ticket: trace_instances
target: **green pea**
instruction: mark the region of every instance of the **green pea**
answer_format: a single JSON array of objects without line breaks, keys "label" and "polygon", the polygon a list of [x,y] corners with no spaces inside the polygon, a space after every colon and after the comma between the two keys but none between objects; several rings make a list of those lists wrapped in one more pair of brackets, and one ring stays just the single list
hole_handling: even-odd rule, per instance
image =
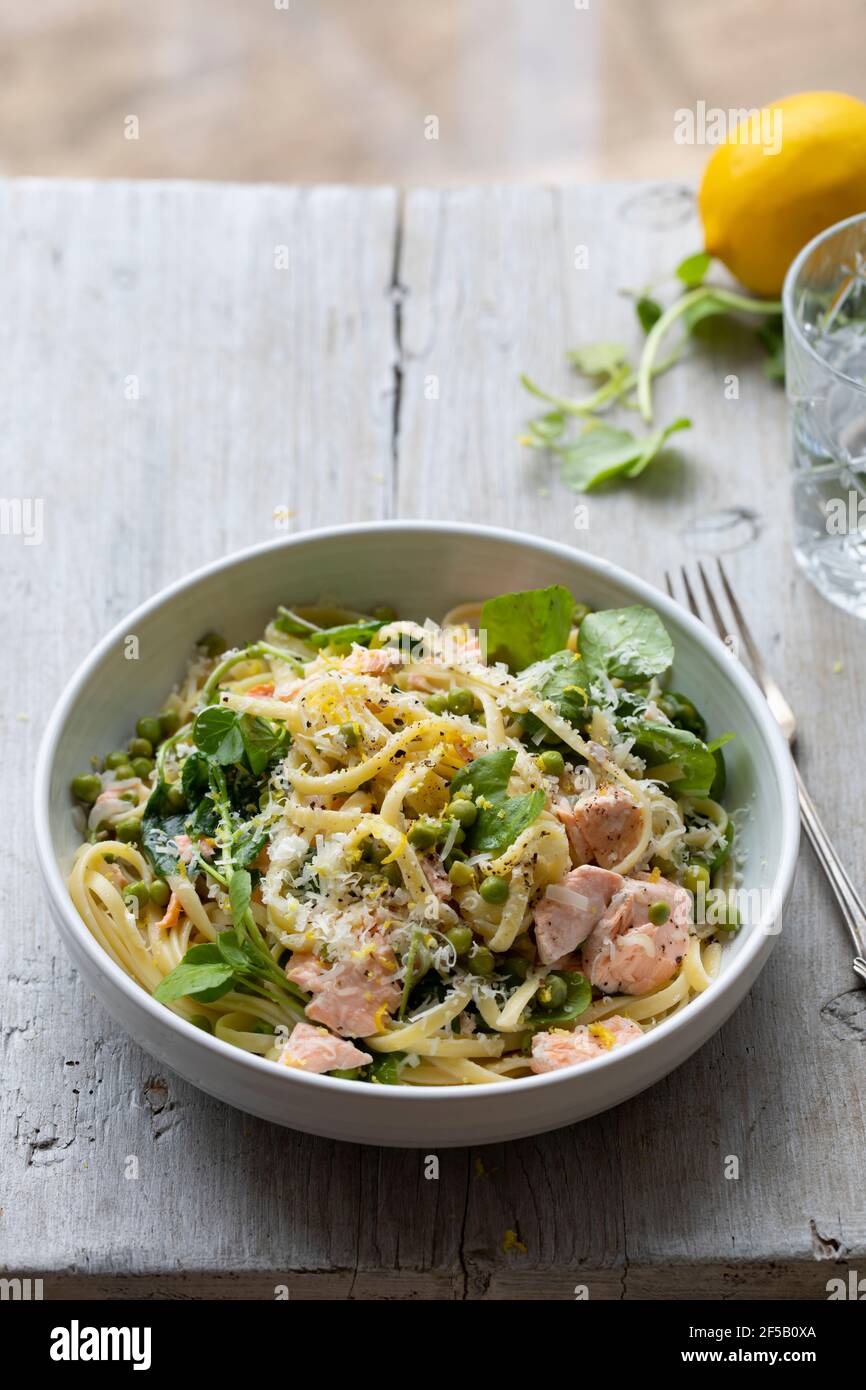
[{"label": "green pea", "polygon": [[141,822],[138,817],[129,817],[120,820],[114,828],[117,839],[125,843],[133,842],[137,840],[140,832]]},{"label": "green pea", "polygon": [[447,695],[440,693],[433,693],[424,702],[427,709],[435,715],[442,715],[446,710],[448,706]]},{"label": "green pea", "polygon": [[468,964],[470,971],[474,974],[482,976],[489,976],[493,974],[496,964],[493,954],[487,947],[477,946],[469,953]]},{"label": "green pea", "polygon": [[466,863],[456,859],[450,866],[448,872],[450,881],[457,887],[468,887],[475,883],[475,874],[473,868]]},{"label": "green pea", "polygon": [[156,878],[151,883],[148,889],[150,900],[153,904],[159,907],[166,907],[170,899],[171,893],[170,887],[166,880],[161,878]]},{"label": "green pea", "polygon": [[567,984],[562,977],[556,974],[551,974],[546,977],[536,996],[539,1005],[545,1010],[551,1011],[560,1008],[566,1002],[567,992]]},{"label": "green pea", "polygon": [[135,757],[131,764],[134,774],[141,779],[146,779],[153,770],[154,765],[153,760],[147,757]]},{"label": "green pea", "polygon": [[176,733],[180,726],[180,715],[177,709],[170,707],[165,707],[160,713],[158,718],[163,738],[170,737]]},{"label": "green pea", "polygon": [[579,628],[584,619],[587,617],[592,610],[585,604],[576,602],[573,608],[571,621],[573,626]]},{"label": "green pea", "polygon": [[451,793],[451,804],[457,801],[465,800],[471,802],[473,799],[474,793],[471,784],[467,783]]},{"label": "green pea", "polygon": [[450,712],[456,715],[469,715],[474,707],[474,698],[470,690],[455,688],[450,691],[447,697],[447,707]]},{"label": "green pea", "polygon": [[137,757],[152,757],[153,751],[153,746],[149,739],[135,737],[129,740],[128,749],[130,759]]},{"label": "green pea", "polygon": [[140,880],[128,884],[123,890],[122,896],[135,898],[141,906],[149,901],[149,891],[148,886],[144,881]]},{"label": "green pea", "polygon": [[402,875],[398,865],[395,861],[387,864],[383,864],[381,868],[382,874],[387,882],[392,886],[396,887],[401,885],[402,881]]},{"label": "green pea", "polygon": [[740,924],[738,908],[731,895],[724,894],[713,905],[714,924],[718,930],[725,932],[732,932],[737,930]]},{"label": "green pea", "polygon": [[162,741],[162,729],[159,718],[151,716],[144,716],[136,722],[136,736],[148,740],[154,747]]},{"label": "green pea", "polygon": [[659,900],[652,903],[648,909],[648,917],[650,922],[654,925],[662,925],[667,921],[670,915],[670,907],[667,902]]},{"label": "green pea", "polygon": [[452,802],[446,807],[445,816],[450,819],[457,820],[462,827],[472,826],[477,818],[478,811],[474,802],[461,798]]},{"label": "green pea", "polygon": [[169,786],[166,794],[168,802],[171,808],[177,812],[186,808],[186,798],[180,784],[174,784]]},{"label": "green pea", "polygon": [[380,605],[373,610],[372,615],[373,618],[384,623],[390,623],[396,621],[398,615],[395,609],[389,605]]},{"label": "green pea", "polygon": [[701,885],[705,894],[710,887],[710,873],[706,866],[698,864],[688,865],[683,878],[684,886],[697,896]]},{"label": "green pea", "polygon": [[80,774],[74,778],[71,784],[71,790],[74,797],[86,804],[93,804],[101,791],[101,779],[94,774]]},{"label": "green pea", "polygon": [[381,864],[388,855],[389,851],[388,846],[381,841],[372,837],[367,837],[363,843],[362,848],[362,858],[366,861],[377,865]]},{"label": "green pea", "polygon": [[457,956],[462,957],[468,954],[472,948],[473,940],[471,929],[461,923],[445,931],[445,937],[454,949]]},{"label": "green pea", "polygon": [[536,948],[534,943],[528,934],[524,934],[516,939],[510,948],[512,955],[518,955],[529,962],[534,964],[536,957]]},{"label": "green pea", "polygon": [[113,770],[121,766],[128,764],[130,756],[128,752],[124,750],[115,750],[106,755],[105,760],[105,768],[108,770]]},{"label": "green pea", "polygon": [[197,645],[204,650],[208,657],[215,658],[227,650],[227,644],[223,638],[218,634],[214,632],[209,632],[199,639]]},{"label": "green pea", "polygon": [[360,1076],[361,1070],[358,1066],[350,1069],[332,1069],[328,1074],[333,1077],[340,1079],[351,1080],[358,1080]]},{"label": "green pea", "polygon": [[113,770],[116,781],[122,781],[130,779],[136,776],[132,763],[127,763],[117,766]]},{"label": "green pea", "polygon": [[428,817],[420,817],[414,823],[408,833],[408,839],[410,844],[419,849],[432,848],[443,835],[443,829],[442,822]]},{"label": "green pea", "polygon": [[353,747],[357,745],[358,741],[358,727],[356,723],[352,722],[347,722],[340,725],[339,732],[347,747]]},{"label": "green pea", "polygon": [[561,777],[564,771],[565,765],[563,755],[557,750],[549,749],[540,754],[536,761],[541,771],[546,775]]},{"label": "green pea", "polygon": [[209,1019],[205,1015],[197,1014],[192,1016],[189,1020],[194,1026],[205,1032],[212,1034],[214,1030]]},{"label": "green pea", "polygon": [[479,890],[482,899],[489,904],[500,904],[505,902],[509,895],[510,887],[508,880],[498,875],[491,875],[484,879],[481,884]]}]

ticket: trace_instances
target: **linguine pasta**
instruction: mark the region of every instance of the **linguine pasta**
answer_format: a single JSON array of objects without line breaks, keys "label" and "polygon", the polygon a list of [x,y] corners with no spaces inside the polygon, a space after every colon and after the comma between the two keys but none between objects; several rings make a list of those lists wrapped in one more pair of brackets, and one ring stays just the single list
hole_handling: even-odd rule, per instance
[{"label": "linguine pasta", "polygon": [[281,610],[257,642],[228,650],[212,635],[197,645],[187,673],[159,716],[142,716],[128,748],[110,754],[72,784],[84,836],[69,878],[70,894],[87,928],[117,965],[184,1019],[277,1065],[383,1084],[426,1086],[498,1083],[591,1058],[639,1036],[708,988],[718,970],[723,938],[736,926],[730,913],[696,922],[693,907],[716,882],[733,882],[732,823],[722,803],[724,761],[690,700],[662,687],[673,653],[659,620],[646,608],[591,614],[556,587],[454,609],[439,624],[321,609]]}]

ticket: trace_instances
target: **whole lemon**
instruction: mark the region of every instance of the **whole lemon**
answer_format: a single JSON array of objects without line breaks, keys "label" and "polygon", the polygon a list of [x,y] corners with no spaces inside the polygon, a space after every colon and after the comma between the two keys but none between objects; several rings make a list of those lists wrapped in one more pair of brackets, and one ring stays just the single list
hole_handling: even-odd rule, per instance
[{"label": "whole lemon", "polygon": [[810,92],[789,96],[763,109],[750,120],[741,121],[712,155],[705,170],[698,197],[707,252],[721,260],[743,285],[761,296],[779,295],[788,266],[801,248],[817,233],[848,216],[866,211],[866,104],[851,96],[834,92]]}]

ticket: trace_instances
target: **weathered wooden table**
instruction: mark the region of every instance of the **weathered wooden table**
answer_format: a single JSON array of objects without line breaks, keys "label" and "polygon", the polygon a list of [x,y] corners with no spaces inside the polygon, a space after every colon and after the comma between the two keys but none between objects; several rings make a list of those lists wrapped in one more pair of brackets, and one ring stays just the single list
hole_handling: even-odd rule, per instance
[{"label": "weathered wooden table", "polygon": [[[275,1284],[297,1297],[571,1298],[580,1283],[595,1297],[826,1296],[827,1279],[866,1262],[864,1187],[866,1006],[829,893],[805,847],[786,926],[765,974],[734,1018],[687,1066],[627,1105],[573,1129],[480,1152],[442,1150],[438,1179],[426,1179],[423,1153],[353,1148],[280,1130],[218,1104],[158,1067],[101,1011],[71,969],[43,910],[29,828],[30,777],[38,736],[61,684],[103,631],[154,590],[204,562],[290,527],[397,515],[501,522],[605,554],[653,580],[701,544],[734,544],[728,563],[776,671],[802,718],[802,767],[843,854],[863,883],[862,691],[866,673],[864,630],[817,598],[792,566],[789,544],[784,396],[762,376],[753,333],[746,328],[694,353],[657,387],[660,417],[691,414],[696,427],[636,485],[589,500],[588,529],[574,529],[574,496],[515,442],[529,403],[516,380],[521,369],[565,387],[564,348],[598,338],[636,339],[632,307],[616,290],[656,280],[699,242],[687,191],[630,186],[397,194],[394,190],[19,181],[0,185],[0,445],[4,498],[43,503],[42,544],[29,544],[8,508],[0,544],[6,677],[2,728],[8,859],[2,882],[3,1139],[0,1264],[44,1278],[46,1295],[272,1297]],[[739,1178],[724,1177],[729,1155],[739,1158]],[[502,1247],[508,1229],[526,1249]]]}]

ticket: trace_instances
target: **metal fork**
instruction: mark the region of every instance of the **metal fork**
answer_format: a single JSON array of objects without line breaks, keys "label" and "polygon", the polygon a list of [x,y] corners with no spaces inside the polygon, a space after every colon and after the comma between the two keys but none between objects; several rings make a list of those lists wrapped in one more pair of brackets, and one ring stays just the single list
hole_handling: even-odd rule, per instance
[{"label": "metal fork", "polygon": [[[862,981],[866,982],[866,907],[857,892],[820,818],[793,758],[797,731],[796,716],[775,680],[768,672],[721,562],[717,559],[718,578],[756,678],[763,691],[771,711],[790,747],[798,790],[802,824],[836,898],[855,949],[853,968]],[[713,623],[723,642],[731,632],[722,615],[719,599],[702,564],[698,561],[697,568]],[[683,566],[679,571],[687,607],[701,621],[706,621],[698,603],[687,568]],[[670,597],[677,599],[670,573],[665,572],[665,582]]]}]

